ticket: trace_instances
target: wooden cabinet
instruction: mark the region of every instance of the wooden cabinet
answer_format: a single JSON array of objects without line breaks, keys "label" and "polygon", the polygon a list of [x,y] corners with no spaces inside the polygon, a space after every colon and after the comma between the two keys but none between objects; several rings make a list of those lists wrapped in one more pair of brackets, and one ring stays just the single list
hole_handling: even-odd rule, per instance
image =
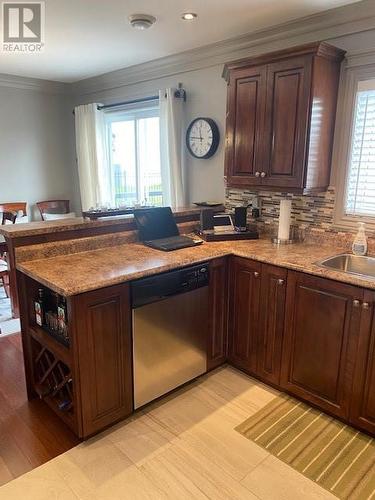
[{"label": "wooden cabinet", "polygon": [[283,268],[263,264],[261,271],[261,287],[260,310],[260,325],[258,334],[257,355],[257,373],[262,379],[275,385],[279,385],[280,381],[280,375],[283,337],[287,276],[287,270]]},{"label": "wooden cabinet", "polygon": [[[264,111],[266,95],[266,67],[253,67],[251,68],[234,70],[231,74],[231,84],[228,91],[227,122],[226,164],[231,168],[227,175],[236,180],[237,185],[256,185],[259,181],[257,175],[262,169],[263,156],[261,131],[264,127]],[[245,134],[241,133],[241,129],[247,132]]]},{"label": "wooden cabinet", "polygon": [[79,363],[79,382],[81,401],[82,429],[82,435],[86,437],[127,416],[133,411],[132,351],[131,334],[131,316],[129,290],[129,286],[125,284],[94,291],[75,296],[73,306],[76,319],[76,346]]},{"label": "wooden cabinet", "polygon": [[227,258],[220,258],[211,261],[209,270],[210,274],[209,299],[209,330],[208,339],[207,362],[208,371],[224,363],[227,357],[227,320],[228,286],[228,279]]},{"label": "wooden cabinet", "polygon": [[[239,257],[223,257],[210,261],[210,271],[207,358],[207,370],[213,369],[228,360],[236,367],[366,431],[375,434],[375,292],[338,282]],[[133,401],[131,308],[128,284],[117,285],[81,294],[67,298],[69,343],[61,344],[46,328],[36,325],[33,299],[37,296],[40,284],[20,272],[18,279],[20,288],[23,346],[29,399],[41,396],[58,416],[68,424],[79,437],[86,438],[133,413]]]},{"label": "wooden cabinet", "polygon": [[375,435],[375,292],[365,291],[362,305],[361,322],[359,333],[359,337],[358,348],[355,365],[355,372],[353,381],[350,420],[354,425],[358,426]]},{"label": "wooden cabinet", "polygon": [[329,182],[340,65],[344,55],[343,51],[324,43],[313,43],[307,45],[235,62],[226,65],[224,75],[228,83],[226,150],[225,164],[227,185],[237,187],[251,186],[263,189],[286,190],[293,192],[304,192],[323,191],[328,187]]},{"label": "wooden cabinet", "polygon": [[288,277],[286,315],[281,381],[281,387],[287,391],[308,401],[333,414],[344,418],[348,417],[349,404],[351,388],[353,359],[355,355],[355,342],[360,320],[360,308],[355,306],[361,299],[362,289],[341,283],[296,272],[289,272]]},{"label": "wooden cabinet", "polygon": [[230,345],[229,359],[234,365],[271,383],[279,385],[283,331],[284,327],[284,311],[287,270],[241,258],[232,259],[231,271],[229,331]]},{"label": "wooden cabinet", "polygon": [[267,73],[267,98],[265,114],[266,129],[265,142],[266,148],[263,160],[263,170],[267,175],[261,179],[262,186],[276,186],[282,188],[295,188],[303,185],[303,177],[304,171],[302,167],[304,159],[310,88],[312,66],[311,57],[298,57],[275,63],[269,65]]},{"label": "wooden cabinet", "polygon": [[230,271],[229,318],[229,358],[232,364],[250,373],[255,373],[257,365],[256,357],[257,341],[257,335],[259,323],[259,314],[261,275],[261,263],[250,260],[236,257],[231,260]]}]

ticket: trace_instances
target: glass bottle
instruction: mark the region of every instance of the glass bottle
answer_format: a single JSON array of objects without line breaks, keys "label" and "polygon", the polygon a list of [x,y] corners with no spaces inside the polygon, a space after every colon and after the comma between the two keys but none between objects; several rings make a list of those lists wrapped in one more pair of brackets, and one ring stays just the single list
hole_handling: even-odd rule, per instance
[{"label": "glass bottle", "polygon": [[38,297],[35,301],[34,303],[35,315],[35,320],[37,324],[37,325],[42,326],[45,324],[45,297],[44,290],[43,288],[39,288],[38,293]]}]

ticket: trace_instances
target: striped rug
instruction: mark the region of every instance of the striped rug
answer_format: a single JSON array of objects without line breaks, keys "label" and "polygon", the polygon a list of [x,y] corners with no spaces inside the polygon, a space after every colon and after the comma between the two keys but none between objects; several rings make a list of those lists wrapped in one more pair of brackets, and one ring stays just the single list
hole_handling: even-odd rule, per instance
[{"label": "striped rug", "polygon": [[360,500],[375,500],[375,444],[374,439],[286,395],[280,395],[261,410],[241,424],[235,429],[240,433],[265,449],[278,458],[341,499]]}]

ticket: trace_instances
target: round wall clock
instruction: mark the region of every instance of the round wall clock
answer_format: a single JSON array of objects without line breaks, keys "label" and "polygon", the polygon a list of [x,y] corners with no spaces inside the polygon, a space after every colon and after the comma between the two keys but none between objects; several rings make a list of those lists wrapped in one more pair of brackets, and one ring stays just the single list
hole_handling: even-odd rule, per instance
[{"label": "round wall clock", "polygon": [[193,120],[188,127],[186,135],[186,144],[189,151],[194,157],[201,159],[208,159],[214,155],[218,147],[220,139],[220,135],[218,127],[213,119],[200,117]]}]

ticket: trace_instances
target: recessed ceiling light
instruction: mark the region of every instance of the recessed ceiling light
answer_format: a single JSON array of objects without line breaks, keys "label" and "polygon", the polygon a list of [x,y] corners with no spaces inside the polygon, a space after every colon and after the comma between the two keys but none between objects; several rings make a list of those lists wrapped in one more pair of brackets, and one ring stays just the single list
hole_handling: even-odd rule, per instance
[{"label": "recessed ceiling light", "polygon": [[184,20],[189,21],[193,20],[198,17],[196,13],[188,12],[184,13],[183,13],[181,17]]},{"label": "recessed ceiling light", "polygon": [[136,29],[143,30],[150,28],[156,21],[156,19],[154,16],[146,14],[134,14],[128,17],[131,26]]}]

